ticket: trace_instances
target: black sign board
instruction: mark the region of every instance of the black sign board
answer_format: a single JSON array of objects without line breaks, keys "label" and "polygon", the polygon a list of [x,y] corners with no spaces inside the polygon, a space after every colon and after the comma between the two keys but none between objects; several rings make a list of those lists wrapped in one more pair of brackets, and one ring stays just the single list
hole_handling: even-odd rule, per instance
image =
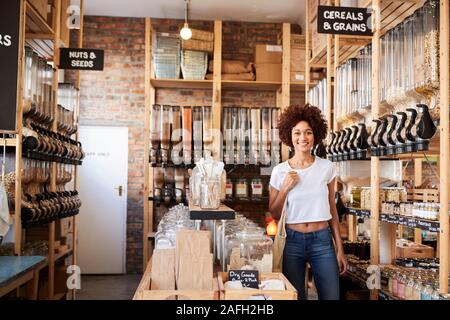
[{"label": "black sign board", "polygon": [[15,131],[16,127],[17,88],[18,80],[19,35],[20,29],[20,6],[23,1],[16,0],[12,1],[0,1],[0,68],[1,72],[0,81],[0,130],[9,131]]},{"label": "black sign board", "polygon": [[259,272],[256,270],[229,270],[228,275],[229,282],[230,281],[241,281],[243,287],[254,288],[258,289],[259,279]]},{"label": "black sign board", "polygon": [[344,7],[326,6],[318,6],[318,10],[317,29],[318,33],[353,35],[372,35],[371,20],[371,12],[365,8]]},{"label": "black sign board", "polygon": [[102,71],[104,67],[104,50],[94,49],[64,48],[60,48],[60,61],[59,68],[62,69],[86,70],[97,71]]}]

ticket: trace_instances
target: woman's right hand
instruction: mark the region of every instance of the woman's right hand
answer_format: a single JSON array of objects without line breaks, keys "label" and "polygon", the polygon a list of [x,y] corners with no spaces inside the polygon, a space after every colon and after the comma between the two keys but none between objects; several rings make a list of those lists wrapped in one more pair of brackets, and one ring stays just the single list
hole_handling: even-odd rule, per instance
[{"label": "woman's right hand", "polygon": [[291,189],[295,187],[295,186],[299,181],[299,177],[296,171],[290,171],[286,176],[283,182],[281,189],[283,191],[286,193],[288,193]]}]

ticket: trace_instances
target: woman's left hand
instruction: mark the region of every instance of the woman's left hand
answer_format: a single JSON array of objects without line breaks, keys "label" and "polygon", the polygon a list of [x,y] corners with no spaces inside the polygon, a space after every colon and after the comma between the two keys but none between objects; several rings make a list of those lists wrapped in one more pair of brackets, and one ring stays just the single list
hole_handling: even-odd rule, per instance
[{"label": "woman's left hand", "polygon": [[347,270],[347,259],[345,254],[343,250],[338,250],[336,255],[339,269],[340,275],[344,275]]}]

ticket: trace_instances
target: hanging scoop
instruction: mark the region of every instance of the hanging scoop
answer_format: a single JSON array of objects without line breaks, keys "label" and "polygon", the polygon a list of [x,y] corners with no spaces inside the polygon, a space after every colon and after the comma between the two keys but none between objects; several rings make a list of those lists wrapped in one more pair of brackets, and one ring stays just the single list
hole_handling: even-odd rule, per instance
[{"label": "hanging scoop", "polygon": [[405,134],[406,138],[406,146],[405,151],[409,153],[409,152],[413,152],[417,151],[416,136],[416,121],[417,113],[416,109],[412,108],[407,108],[406,111],[409,112],[408,119],[409,121],[407,125]]},{"label": "hanging scoop", "polygon": [[369,146],[368,143],[368,134],[365,123],[360,123],[358,124],[359,128],[359,132],[357,136],[356,142],[357,152],[357,159],[366,159],[367,155],[367,150]]},{"label": "hanging scoop", "polygon": [[350,156],[350,160],[354,160],[357,159],[357,148],[356,144],[358,135],[359,134],[359,130],[358,126],[352,126],[352,133],[351,137],[349,141]]},{"label": "hanging scoop", "polygon": [[400,118],[399,123],[396,129],[395,133],[397,142],[396,147],[396,154],[398,154],[405,153],[406,139],[406,135],[401,134],[405,132],[406,132],[405,127],[407,116],[405,112],[397,112]]},{"label": "hanging scoop", "polygon": [[377,119],[373,119],[375,120],[371,120],[375,123],[375,127],[372,131],[371,138],[371,152],[372,156],[380,156],[379,139],[378,140],[379,134],[379,132],[381,124],[381,120]]},{"label": "hanging scoop", "polygon": [[387,144],[386,153],[387,155],[391,155],[395,154],[396,148],[396,142],[394,132],[396,128],[397,124],[397,120],[398,120],[396,115],[388,115],[387,117],[390,119],[387,131]]},{"label": "hanging scoop", "polygon": [[419,111],[419,117],[417,125],[417,150],[419,151],[428,150],[429,146],[429,139],[432,138],[436,131],[436,127],[433,122],[430,114],[427,105],[423,104],[418,104],[417,107]]},{"label": "hanging scoop", "polygon": [[332,147],[336,138],[336,134],[333,132],[331,132],[331,140],[327,148],[328,159],[331,161],[334,161],[334,157],[333,159],[334,153],[333,155]]}]

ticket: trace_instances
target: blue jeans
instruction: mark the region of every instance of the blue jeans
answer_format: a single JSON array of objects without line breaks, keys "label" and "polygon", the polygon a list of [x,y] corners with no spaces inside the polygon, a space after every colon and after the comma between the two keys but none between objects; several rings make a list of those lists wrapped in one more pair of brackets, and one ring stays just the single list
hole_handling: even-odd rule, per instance
[{"label": "blue jeans", "polygon": [[310,264],[314,281],[317,291],[319,300],[339,300],[339,271],[330,228],[326,228],[318,231],[306,233],[298,232],[292,229],[286,228],[287,235],[283,257],[283,273],[298,291],[298,298],[301,300],[306,300],[305,291],[305,270],[307,261]]}]

